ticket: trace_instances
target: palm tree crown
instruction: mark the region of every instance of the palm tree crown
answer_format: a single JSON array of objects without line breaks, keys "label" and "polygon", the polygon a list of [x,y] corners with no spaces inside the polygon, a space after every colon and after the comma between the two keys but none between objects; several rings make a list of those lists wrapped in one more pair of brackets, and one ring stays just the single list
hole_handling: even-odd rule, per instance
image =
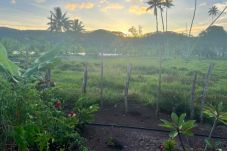
[{"label": "palm tree crown", "polygon": [[212,6],[209,10],[208,12],[209,16],[212,16],[213,17],[217,15],[219,11],[217,7],[216,6]]},{"label": "palm tree crown", "polygon": [[74,19],[71,23],[71,30],[77,32],[81,32],[85,30],[84,27],[83,23],[77,19]]},{"label": "palm tree crown", "polygon": [[175,6],[173,4],[173,0],[163,0],[162,2],[163,6],[165,6],[167,8],[172,8],[170,7]]},{"label": "palm tree crown", "polygon": [[48,23],[49,27],[48,30],[53,31],[61,32],[64,31],[68,31],[70,28],[70,22],[68,17],[66,17],[67,13],[65,13],[63,14],[61,9],[60,7],[56,7],[55,9],[54,7],[54,11],[50,11],[51,15],[51,17],[47,18],[51,21]]}]

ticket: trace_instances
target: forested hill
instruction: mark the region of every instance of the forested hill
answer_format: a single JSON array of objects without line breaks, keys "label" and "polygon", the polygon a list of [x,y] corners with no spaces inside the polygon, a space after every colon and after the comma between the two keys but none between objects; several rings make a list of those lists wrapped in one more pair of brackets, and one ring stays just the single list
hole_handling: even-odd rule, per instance
[{"label": "forested hill", "polygon": [[[226,44],[224,41],[227,41],[227,35],[223,28],[218,26],[214,26],[209,29],[203,32],[197,37],[189,37],[185,35],[173,32],[160,33],[156,33],[148,34],[141,38],[132,38],[123,36],[124,34],[120,32],[114,32],[103,30],[98,30],[90,32],[81,33],[75,32],[52,32],[41,30],[18,30],[4,27],[0,27],[0,37],[1,41],[9,51],[13,49],[20,49],[20,47],[31,47],[39,51],[45,51],[45,47],[49,45],[54,45],[58,44],[65,47],[65,50],[69,52],[79,52],[96,53],[101,51],[108,52],[115,52],[124,54],[139,55],[157,55],[159,50],[161,49],[165,50],[165,55],[183,55],[196,54],[207,55],[208,52],[210,56],[216,54],[211,47],[207,47],[206,44],[210,44],[210,40],[215,45],[215,49],[222,52],[226,52]],[[220,33],[221,33],[223,41],[215,41],[216,38],[220,39]]]}]

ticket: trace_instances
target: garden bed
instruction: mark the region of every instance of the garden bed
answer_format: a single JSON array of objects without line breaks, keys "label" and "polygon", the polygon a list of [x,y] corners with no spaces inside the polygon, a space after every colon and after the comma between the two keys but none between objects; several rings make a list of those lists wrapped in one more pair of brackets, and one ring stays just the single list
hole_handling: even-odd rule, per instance
[{"label": "garden bed", "polygon": [[[168,133],[163,133],[151,131],[130,129],[111,127],[103,127],[95,126],[89,125],[91,126],[86,126],[84,135],[87,140],[87,144],[90,149],[98,151],[111,151],[115,150],[134,151],[151,151],[160,150],[159,147],[163,142],[164,140],[168,139]],[[148,128],[163,129],[157,125],[161,124],[160,123],[160,119],[169,119],[169,115],[165,113],[160,114],[159,119],[155,115],[155,110],[150,107],[141,105],[134,102],[130,102],[129,106],[129,110],[128,114],[124,114],[124,109],[123,103],[115,104],[111,104],[105,105],[103,109],[96,113],[94,123],[111,124],[128,126],[133,127],[143,127]],[[197,150],[201,150],[204,146],[204,138],[195,136],[184,142],[188,142],[194,146]],[[193,131],[196,133],[208,135],[210,128],[210,125],[203,125],[199,124],[197,128]],[[215,136],[226,137],[227,135],[227,128],[222,126],[218,126],[214,134]],[[223,140],[222,143],[223,149],[227,150],[227,140]],[[114,143],[113,142],[117,145],[110,145]]]}]

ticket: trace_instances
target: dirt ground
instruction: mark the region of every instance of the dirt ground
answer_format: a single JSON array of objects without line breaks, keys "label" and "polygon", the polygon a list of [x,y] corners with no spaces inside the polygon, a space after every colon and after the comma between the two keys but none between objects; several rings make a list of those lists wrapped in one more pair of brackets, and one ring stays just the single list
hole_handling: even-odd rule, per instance
[{"label": "dirt ground", "polygon": [[[91,150],[100,151],[120,151],[118,150],[127,151],[160,151],[159,147],[163,142],[164,140],[168,139],[168,133],[163,133],[151,131],[140,130],[111,127],[86,126],[85,130],[84,135],[87,140],[87,144]],[[111,124],[115,124],[127,126],[141,127],[163,129],[157,125],[161,124],[160,123],[160,119],[169,119],[170,115],[162,113],[160,114],[159,118],[157,118],[153,109],[149,107],[145,106],[139,104],[134,102],[130,102],[129,106],[129,110],[128,114],[124,114],[124,107],[122,103],[117,104],[113,105],[109,104],[104,106],[103,109],[96,113],[94,123]],[[185,143],[190,145],[194,147],[196,151],[202,150],[204,146],[204,138],[198,137],[193,137],[188,140],[185,139]],[[207,125],[198,125],[198,127],[194,130],[196,133],[209,135],[210,127]],[[218,126],[214,134],[214,135],[223,137],[227,137],[227,127],[222,126]],[[223,140],[222,143],[223,148],[227,151],[227,140]]]}]

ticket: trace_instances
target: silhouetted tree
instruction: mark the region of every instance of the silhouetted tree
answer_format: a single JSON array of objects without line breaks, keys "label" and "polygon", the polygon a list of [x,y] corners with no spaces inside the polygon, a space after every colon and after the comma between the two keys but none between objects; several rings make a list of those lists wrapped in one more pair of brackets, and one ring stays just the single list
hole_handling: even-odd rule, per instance
[{"label": "silhouetted tree", "polygon": [[77,32],[83,32],[85,30],[84,27],[83,23],[77,19],[73,19],[75,20],[71,21],[71,30]]},{"label": "silhouetted tree", "polygon": [[150,6],[147,8],[147,12],[148,11],[152,9],[154,10],[154,14],[156,18],[156,30],[158,33],[158,9],[161,4],[162,4],[161,1],[162,0],[150,0],[146,3]]},{"label": "silhouetted tree", "polygon": [[173,0],[165,0],[161,3],[163,3],[163,5],[166,9],[166,32],[168,29],[168,9],[172,7],[173,5],[174,7],[173,2]]},{"label": "silhouetted tree", "polygon": [[193,16],[190,28],[189,33],[189,38],[191,35],[192,29],[194,22],[195,17],[197,8],[197,0],[195,0],[194,9]]},{"label": "silhouetted tree", "polygon": [[51,17],[47,18],[51,21],[48,23],[47,23],[49,26],[48,30],[53,31],[59,32],[68,31],[70,28],[70,26],[71,28],[69,19],[66,15],[68,14],[66,13],[63,14],[61,9],[60,7],[56,7],[55,9],[54,7],[54,11],[50,11],[51,15]]},{"label": "silhouetted tree", "polygon": [[208,57],[220,56],[224,56],[225,52],[227,51],[226,47],[227,47],[226,41],[227,37],[227,33],[225,31],[223,27],[219,26],[212,26],[210,27],[204,31],[199,34],[199,41],[196,47],[197,55],[198,53],[201,55]]},{"label": "silhouetted tree", "polygon": [[163,13],[164,9],[163,8],[163,3],[159,3],[161,4],[157,7],[160,9],[160,13],[162,22],[163,33],[165,30],[164,24]]},{"label": "silhouetted tree", "polygon": [[212,23],[213,21],[215,16],[217,16],[219,11],[217,7],[215,6],[214,6],[210,8],[208,12],[209,16],[213,17],[212,18]]}]

